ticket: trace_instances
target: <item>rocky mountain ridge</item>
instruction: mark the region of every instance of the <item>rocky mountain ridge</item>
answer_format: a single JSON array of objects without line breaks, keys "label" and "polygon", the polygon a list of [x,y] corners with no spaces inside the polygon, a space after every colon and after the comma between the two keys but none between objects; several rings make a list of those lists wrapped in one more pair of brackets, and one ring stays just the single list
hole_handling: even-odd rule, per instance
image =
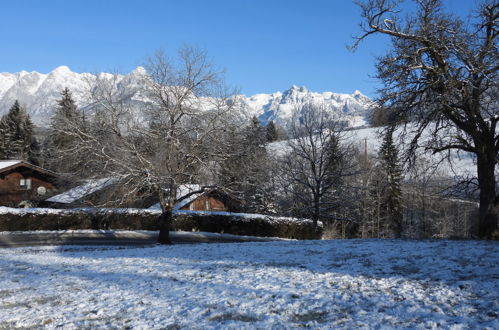
[{"label": "rocky mountain ridge", "polygon": [[[41,126],[47,126],[54,110],[61,91],[66,87],[70,89],[78,105],[83,107],[89,98],[89,91],[99,78],[111,81],[119,88],[128,89],[127,95],[140,102],[147,102],[141,90],[142,82],[146,73],[142,66],[124,75],[119,74],[101,73],[97,74],[72,72],[67,66],[61,66],[46,74],[35,72],[0,73],[0,115],[5,114],[17,99],[27,110],[36,125]],[[348,122],[352,126],[360,126],[365,124],[365,118],[369,111],[372,103],[370,99],[358,91],[348,94],[342,94],[330,92],[317,93],[309,91],[304,87],[293,86],[287,90],[270,94],[238,95],[236,99],[241,110],[241,115],[246,118],[257,116],[263,124],[271,120],[281,125],[285,125],[290,121],[292,110],[306,103],[322,104],[337,117]]]}]

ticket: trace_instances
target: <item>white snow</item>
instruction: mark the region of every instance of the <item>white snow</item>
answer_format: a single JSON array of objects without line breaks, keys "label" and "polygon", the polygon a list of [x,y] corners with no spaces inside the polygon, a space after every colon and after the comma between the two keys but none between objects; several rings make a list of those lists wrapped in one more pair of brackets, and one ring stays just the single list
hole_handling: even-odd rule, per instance
[{"label": "white snow", "polygon": [[68,214],[81,212],[92,213],[113,213],[136,214],[140,213],[153,214],[160,214],[161,210],[150,209],[130,208],[99,208],[91,207],[73,208],[65,209],[43,208],[15,208],[0,206],[0,215],[14,214],[22,216],[27,215],[45,215],[50,214],[55,215],[55,214],[63,216]]},{"label": "white snow", "polygon": [[[200,191],[201,190],[201,186],[197,184],[183,184],[178,186],[176,193],[176,199],[178,200],[182,199],[182,201],[181,201],[176,204],[175,203],[174,210],[175,210],[179,209],[204,193],[204,192],[195,193],[193,192]],[[149,209],[161,209],[160,203],[158,202],[150,207]],[[183,198],[186,196],[192,193],[194,193],[193,194],[187,198]]]},{"label": "white snow", "polygon": [[11,166],[18,164],[22,162],[21,160],[0,160],[0,170],[2,170]]},{"label": "white snow", "polygon": [[[0,115],[6,112],[17,99],[26,108],[37,126],[48,126],[61,91],[66,87],[70,89],[77,105],[83,108],[91,102],[89,90],[98,80],[113,84],[119,91],[126,88],[131,100],[141,103],[150,103],[151,101],[143,82],[146,73],[143,67],[139,67],[125,75],[120,74],[100,73],[96,74],[72,72],[67,66],[61,66],[46,74],[36,72],[0,73]],[[263,121],[272,120],[279,124],[285,124],[289,121],[293,109],[309,102],[323,105],[334,114],[344,113],[346,119],[355,114],[363,116],[371,106],[371,102],[368,98],[357,91],[351,94],[339,94],[330,92],[318,93],[309,91],[304,87],[293,86],[284,92],[277,92],[270,94],[257,94],[252,96],[238,95],[233,98],[241,107],[238,116],[248,119],[255,115]],[[201,102],[201,109],[207,109],[211,107],[213,100],[205,97]],[[351,123],[356,124],[356,120],[352,118]]]},{"label": "white snow", "polygon": [[65,192],[51,197],[46,201],[51,202],[69,204],[95,192],[105,188],[110,185],[117,182],[119,180],[115,178],[103,178],[101,179],[95,179],[87,180],[85,184],[76,187],[69,190]]},{"label": "white snow", "polygon": [[[435,175],[451,178],[458,177],[471,177],[476,176],[476,161],[474,155],[470,153],[452,151],[450,156],[451,164],[445,161],[443,163],[439,154],[434,154],[430,151],[423,151],[418,154],[419,159],[424,162],[425,166],[428,168],[436,167],[439,171],[435,171]],[[382,142],[382,137],[379,135],[382,128],[376,127],[365,127],[361,128],[354,128],[344,132],[345,143],[352,143],[357,147],[359,151],[363,153],[366,147],[368,154],[376,156],[379,148]],[[267,149],[269,153],[278,156],[284,156],[288,147],[288,141],[279,141],[268,144]],[[426,140],[430,138],[430,134],[426,132],[422,136],[422,140]],[[413,129],[413,126],[409,126],[409,130]],[[400,142],[395,137],[396,143]],[[359,120],[358,125],[363,124]]]},{"label": "white snow", "polygon": [[133,247],[47,247],[0,249],[0,328],[137,328],[141,329],[178,328],[213,329],[228,328],[343,328],[488,329],[499,329],[499,246],[496,242],[474,241],[340,240],[336,241],[297,241]]},{"label": "white snow", "polygon": [[295,109],[299,108],[305,104],[310,103],[323,106],[336,117],[346,120],[351,127],[366,125],[365,117],[372,104],[371,100],[358,91],[351,94],[342,94],[330,92],[319,93],[310,91],[304,86],[299,87],[293,84],[290,88],[282,93],[278,92],[270,94],[257,94],[250,97],[242,96],[239,99],[242,106],[249,116],[256,116],[264,121],[273,120],[279,125],[286,126],[289,122]]}]

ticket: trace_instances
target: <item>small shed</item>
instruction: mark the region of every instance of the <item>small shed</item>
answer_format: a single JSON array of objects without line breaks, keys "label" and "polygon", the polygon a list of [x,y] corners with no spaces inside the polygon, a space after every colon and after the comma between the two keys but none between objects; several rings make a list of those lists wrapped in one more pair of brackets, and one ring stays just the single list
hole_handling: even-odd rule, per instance
[{"label": "small shed", "polygon": [[67,208],[87,206],[92,197],[106,188],[116,183],[118,180],[114,178],[103,178],[99,179],[94,179],[86,180],[84,183],[49,198],[42,205],[56,208]]},{"label": "small shed", "polygon": [[43,200],[57,190],[57,185],[58,175],[53,172],[21,160],[0,160],[0,205],[5,206],[15,207],[24,201],[32,201]]}]

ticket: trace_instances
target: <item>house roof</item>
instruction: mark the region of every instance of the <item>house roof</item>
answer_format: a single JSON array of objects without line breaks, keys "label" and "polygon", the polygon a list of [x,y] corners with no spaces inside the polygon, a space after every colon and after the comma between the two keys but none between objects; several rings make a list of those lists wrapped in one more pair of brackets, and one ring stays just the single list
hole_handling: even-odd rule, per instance
[{"label": "house roof", "polygon": [[[176,200],[179,201],[175,204],[174,209],[175,210],[179,209],[192,201],[201,195],[205,192],[200,185],[196,184],[184,184],[177,187]],[[157,204],[152,205],[149,209],[161,209],[160,203],[155,203]]]},{"label": "house roof", "polygon": [[45,201],[49,202],[65,204],[69,204],[81,199],[93,193],[103,189],[114,183],[118,182],[118,178],[103,178],[101,179],[96,179],[86,180],[85,184],[75,187],[63,193],[53,196]]},{"label": "house roof", "polygon": [[4,171],[2,170],[7,169],[17,164],[19,164],[23,161],[17,160],[0,160],[0,171]]},{"label": "house roof", "polygon": [[0,160],[0,173],[8,171],[16,168],[21,166],[25,167],[30,168],[41,173],[55,177],[58,176],[56,173],[38,166],[32,164],[22,160]]},{"label": "house roof", "polygon": [[[173,211],[177,211],[192,202],[199,197],[206,194],[216,191],[221,191],[230,196],[234,199],[239,201],[239,199],[229,194],[223,189],[211,186],[210,188],[209,186],[201,187],[200,185],[192,184],[188,184],[184,185],[180,185],[177,190],[177,202],[174,206]],[[155,204],[148,208],[150,209],[160,209],[161,207],[159,203]]]}]

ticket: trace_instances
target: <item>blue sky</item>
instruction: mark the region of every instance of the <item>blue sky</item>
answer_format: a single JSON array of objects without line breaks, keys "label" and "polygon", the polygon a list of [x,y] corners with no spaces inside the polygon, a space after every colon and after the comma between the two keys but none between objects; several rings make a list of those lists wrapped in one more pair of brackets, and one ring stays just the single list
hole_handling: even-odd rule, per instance
[{"label": "blue sky", "polygon": [[[369,96],[374,97],[377,81],[371,77],[374,73],[374,56],[382,54],[389,44],[388,40],[380,37],[370,38],[353,54],[344,46],[352,42],[352,36],[358,32],[359,10],[350,0],[311,0],[307,1],[281,0],[216,0],[194,1],[127,0],[117,1],[106,0],[38,1],[1,1],[0,40],[3,49],[0,53],[0,72],[35,71],[46,73],[61,65],[67,65],[75,72],[129,71],[144,62],[144,58],[160,48],[171,54],[184,43],[205,49],[216,64],[226,70],[226,81],[231,85],[239,88],[243,94],[268,93],[289,88],[292,84],[306,86],[309,90],[350,93],[357,89]],[[447,0],[447,7],[461,14],[467,12],[478,0]]]}]

